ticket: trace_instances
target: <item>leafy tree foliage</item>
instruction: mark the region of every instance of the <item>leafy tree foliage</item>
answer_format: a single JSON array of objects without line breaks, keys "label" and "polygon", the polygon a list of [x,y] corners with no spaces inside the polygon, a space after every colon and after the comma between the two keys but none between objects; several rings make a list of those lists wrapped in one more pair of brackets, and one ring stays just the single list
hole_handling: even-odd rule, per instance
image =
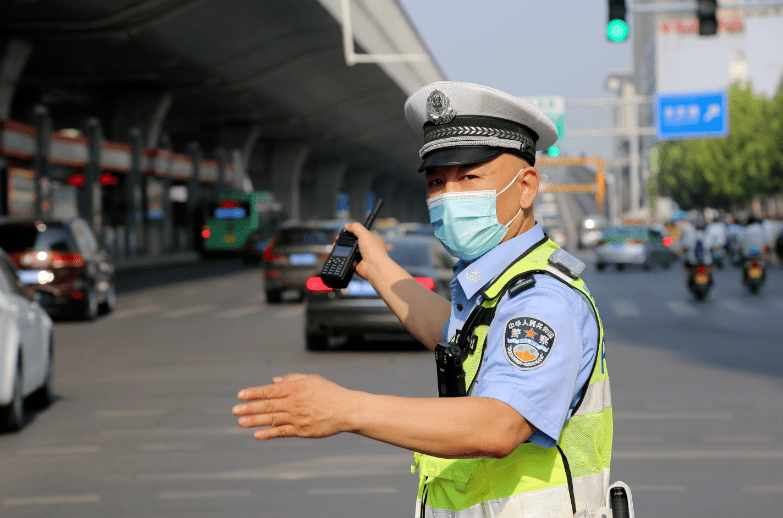
[{"label": "leafy tree foliage", "polygon": [[735,84],[729,88],[730,135],[722,139],[703,139],[667,142],[660,147],[660,171],[651,186],[660,193],[671,196],[684,209],[710,207],[727,208],[732,201],[743,202],[762,194],[783,193],[783,90],[771,101],[753,94],[749,86],[745,87]]}]

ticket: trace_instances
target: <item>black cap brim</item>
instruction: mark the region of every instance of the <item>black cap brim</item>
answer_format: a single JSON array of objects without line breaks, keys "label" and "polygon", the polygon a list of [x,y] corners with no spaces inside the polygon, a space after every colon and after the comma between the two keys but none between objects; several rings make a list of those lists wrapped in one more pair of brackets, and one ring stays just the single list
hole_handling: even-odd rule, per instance
[{"label": "black cap brim", "polygon": [[464,147],[454,147],[435,150],[428,153],[424,156],[421,166],[418,168],[418,172],[425,171],[430,168],[442,166],[465,165],[478,163],[487,161],[507,152],[513,152],[513,150],[503,148],[483,146],[466,146]]}]

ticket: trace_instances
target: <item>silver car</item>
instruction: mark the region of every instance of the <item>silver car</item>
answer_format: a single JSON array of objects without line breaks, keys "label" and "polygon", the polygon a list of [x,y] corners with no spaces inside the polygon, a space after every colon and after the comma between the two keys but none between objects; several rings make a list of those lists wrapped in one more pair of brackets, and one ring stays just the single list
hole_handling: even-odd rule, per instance
[{"label": "silver car", "polygon": [[595,248],[597,259],[596,265],[599,271],[604,269],[609,265],[614,264],[619,271],[629,265],[634,265],[649,269],[655,264],[660,264],[666,269],[676,260],[676,256],[664,242],[664,237],[658,231],[639,226],[619,226],[605,228],[602,239]]},{"label": "silver car", "polygon": [[[308,350],[323,350],[327,348],[329,336],[359,336],[367,334],[407,334],[406,330],[369,282],[355,275],[347,288],[336,290],[326,287],[319,277],[311,277],[307,282],[305,322],[306,346]],[[450,290],[449,286],[453,273],[453,259],[436,239],[420,237],[386,239],[388,254],[421,284],[449,299]]]}]

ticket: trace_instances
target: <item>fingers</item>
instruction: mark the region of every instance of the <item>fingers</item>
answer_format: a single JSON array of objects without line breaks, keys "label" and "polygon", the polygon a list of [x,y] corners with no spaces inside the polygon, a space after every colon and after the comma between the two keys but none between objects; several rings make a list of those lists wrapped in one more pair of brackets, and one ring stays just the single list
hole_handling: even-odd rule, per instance
[{"label": "fingers", "polygon": [[291,425],[286,425],[258,430],[254,432],[254,436],[256,439],[263,440],[286,437],[292,437],[297,436],[297,431],[295,427]]},{"label": "fingers", "polygon": [[285,422],[291,418],[287,414],[279,413],[268,413],[270,414],[256,415],[249,415],[239,418],[238,422],[239,426],[244,428],[261,427],[269,426],[273,427],[285,425],[291,423]]},{"label": "fingers", "polygon": [[264,385],[266,386],[252,387],[241,390],[238,394],[238,399],[247,401],[263,399],[268,399],[285,397],[285,395],[276,385]]},{"label": "fingers", "polygon": [[242,416],[260,414],[268,414],[281,411],[284,409],[282,404],[277,400],[265,400],[252,403],[242,404],[237,405],[231,410],[234,415]]}]

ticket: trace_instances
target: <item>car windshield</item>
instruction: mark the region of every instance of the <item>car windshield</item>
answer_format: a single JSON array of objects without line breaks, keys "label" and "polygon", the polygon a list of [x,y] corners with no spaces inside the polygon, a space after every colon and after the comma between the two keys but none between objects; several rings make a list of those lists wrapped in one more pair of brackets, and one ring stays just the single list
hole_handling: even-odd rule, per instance
[{"label": "car windshield", "polygon": [[396,262],[402,266],[412,266],[419,267],[431,265],[430,248],[427,244],[414,243],[394,242],[387,245],[389,256]]},{"label": "car windshield", "polygon": [[65,225],[37,223],[30,223],[10,223],[0,225],[0,247],[8,253],[16,253],[32,250],[77,252],[73,236],[69,228]]},{"label": "car windshield", "polygon": [[647,229],[640,227],[634,227],[630,226],[628,227],[610,227],[604,231],[604,239],[609,242],[621,243],[636,239],[647,241],[648,237]]},{"label": "car windshield", "polygon": [[337,232],[328,229],[292,228],[280,231],[277,244],[282,246],[291,245],[331,245]]}]

